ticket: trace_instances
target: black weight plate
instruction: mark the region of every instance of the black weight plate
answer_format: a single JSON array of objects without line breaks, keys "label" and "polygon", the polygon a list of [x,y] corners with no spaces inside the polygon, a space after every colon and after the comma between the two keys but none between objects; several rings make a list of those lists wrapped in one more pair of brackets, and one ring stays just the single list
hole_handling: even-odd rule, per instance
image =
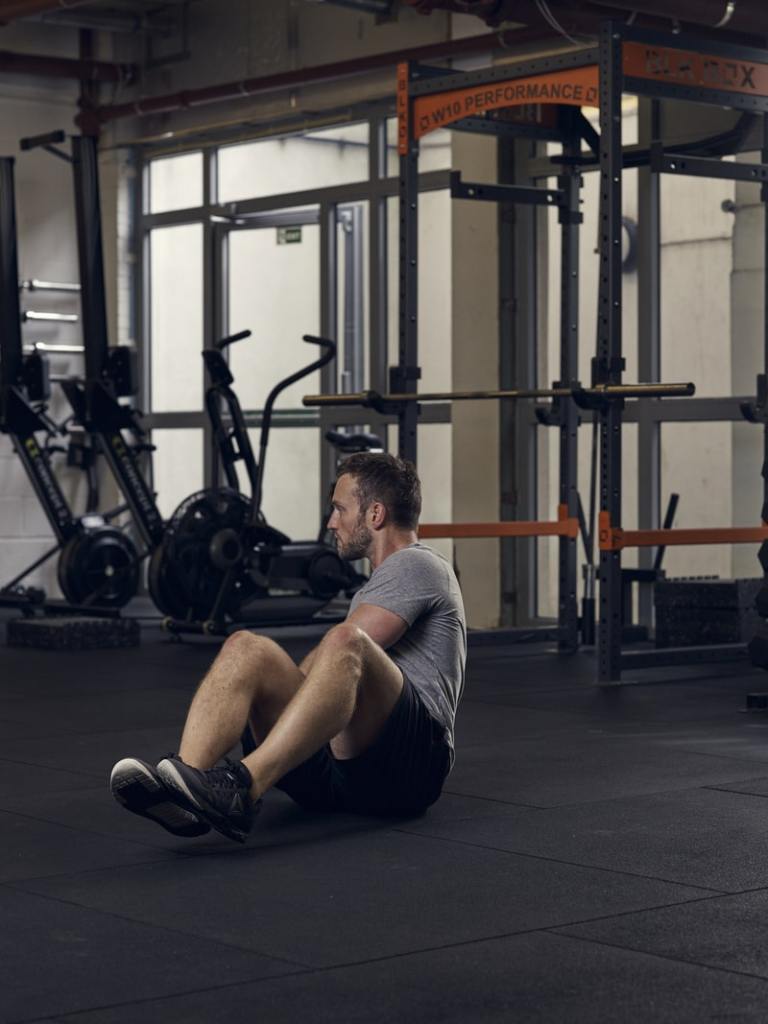
[{"label": "black weight plate", "polygon": [[114,607],[122,607],[136,594],[139,580],[139,562],[136,549],[131,539],[115,528],[106,526],[77,534],[68,541],[63,550],[58,565],[59,584],[66,599],[74,604]]}]

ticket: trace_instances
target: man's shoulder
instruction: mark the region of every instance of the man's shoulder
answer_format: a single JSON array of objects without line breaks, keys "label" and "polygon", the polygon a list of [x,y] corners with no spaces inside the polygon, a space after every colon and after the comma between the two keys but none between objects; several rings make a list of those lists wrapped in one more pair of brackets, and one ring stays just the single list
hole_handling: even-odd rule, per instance
[{"label": "man's shoulder", "polygon": [[411,567],[416,565],[442,567],[450,569],[450,564],[446,558],[438,552],[421,542],[417,542],[398,550],[389,555],[382,564],[390,563],[390,567],[401,566],[407,563]]},{"label": "man's shoulder", "polygon": [[[412,579],[416,585],[423,585],[430,580],[440,589],[451,586],[455,580],[455,575],[451,564],[443,555],[426,545],[418,542],[392,553],[381,564],[377,570],[382,576],[386,575],[401,578],[406,577]],[[380,571],[386,567],[386,572]]]}]

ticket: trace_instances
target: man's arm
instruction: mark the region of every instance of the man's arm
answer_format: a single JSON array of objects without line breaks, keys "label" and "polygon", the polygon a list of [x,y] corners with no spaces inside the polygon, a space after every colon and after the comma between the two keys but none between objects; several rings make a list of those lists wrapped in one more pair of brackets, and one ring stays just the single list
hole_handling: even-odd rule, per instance
[{"label": "man's arm", "polygon": [[370,638],[385,650],[394,645],[402,636],[408,628],[408,623],[397,614],[374,604],[362,603],[347,617],[346,621],[358,627],[368,634]]},{"label": "man's arm", "polygon": [[[365,632],[378,644],[385,650],[396,643],[407,629],[408,625],[400,616],[376,605],[363,603],[347,617],[346,621],[356,625]],[[305,676],[310,672],[318,646],[316,646],[304,657],[299,666],[300,670]]]}]

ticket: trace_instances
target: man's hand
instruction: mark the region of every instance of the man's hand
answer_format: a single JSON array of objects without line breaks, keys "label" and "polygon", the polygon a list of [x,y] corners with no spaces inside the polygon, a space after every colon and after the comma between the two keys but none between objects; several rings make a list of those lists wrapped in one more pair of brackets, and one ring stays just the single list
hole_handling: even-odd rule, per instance
[{"label": "man's hand", "polygon": [[347,617],[346,621],[362,629],[376,643],[385,650],[394,645],[402,636],[408,628],[408,623],[398,615],[381,607],[371,604],[362,603]]}]

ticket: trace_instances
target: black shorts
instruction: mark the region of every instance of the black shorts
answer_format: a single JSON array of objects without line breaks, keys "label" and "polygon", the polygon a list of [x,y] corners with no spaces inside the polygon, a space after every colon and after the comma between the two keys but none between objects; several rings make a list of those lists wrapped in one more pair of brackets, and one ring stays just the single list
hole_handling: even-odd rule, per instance
[{"label": "black shorts", "polygon": [[[430,714],[414,686],[405,677],[403,690],[380,735],[359,757],[343,760],[335,759],[328,745],[281,778],[276,785],[304,808],[311,810],[338,811],[370,815],[419,814],[437,800],[453,762],[453,751],[446,740],[445,727]],[[244,737],[245,748],[249,737]]]}]

